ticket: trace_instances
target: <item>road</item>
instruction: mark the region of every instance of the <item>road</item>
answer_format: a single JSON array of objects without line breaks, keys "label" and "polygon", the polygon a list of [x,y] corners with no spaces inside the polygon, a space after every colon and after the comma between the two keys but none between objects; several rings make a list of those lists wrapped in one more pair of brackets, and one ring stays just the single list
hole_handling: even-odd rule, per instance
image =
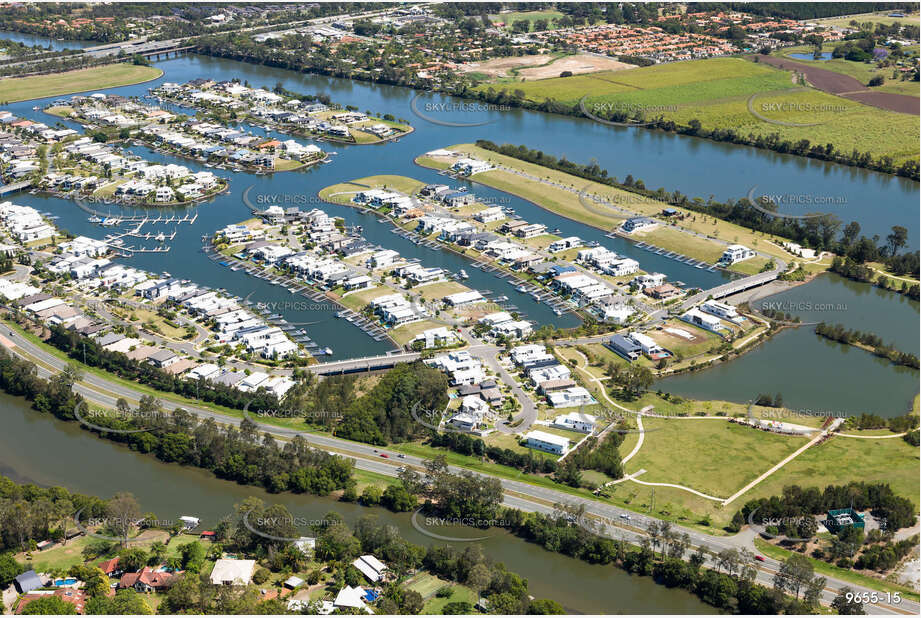
[{"label": "road", "polygon": [[[506,494],[505,504],[530,512],[552,512],[554,503],[565,503],[584,506],[587,517],[599,519],[604,525],[603,534],[636,543],[649,524],[657,520],[613,505],[518,481],[499,479]],[[313,446],[352,458],[357,468],[395,477],[399,467],[406,464],[420,468],[425,460],[412,456],[384,460],[373,447],[336,438],[257,423],[260,430],[285,439],[300,435]],[[142,393],[111,379],[87,372],[73,388],[91,403],[112,408],[121,396],[133,403],[139,400]],[[0,331],[13,345],[12,352],[37,364],[39,377],[47,378],[58,373],[67,366],[66,362],[16,332],[4,327]],[[693,529],[673,526],[675,532],[688,534],[693,546],[704,546],[712,552],[718,552],[724,549],[754,549],[752,543],[754,533],[749,530],[730,537],[711,536]],[[224,424],[239,425],[241,419],[192,405],[180,405],[165,396],[160,400],[167,411],[180,407],[202,418],[209,418]],[[921,608],[917,602],[905,599],[897,606],[879,603],[865,606],[870,614],[918,614]],[[829,604],[842,586],[849,586],[853,591],[873,593],[873,590],[829,577],[826,587],[822,594],[822,601]],[[757,582],[770,586],[773,575],[779,567],[778,561],[768,558],[758,564]],[[462,469],[452,466],[451,471],[458,472]]]}]

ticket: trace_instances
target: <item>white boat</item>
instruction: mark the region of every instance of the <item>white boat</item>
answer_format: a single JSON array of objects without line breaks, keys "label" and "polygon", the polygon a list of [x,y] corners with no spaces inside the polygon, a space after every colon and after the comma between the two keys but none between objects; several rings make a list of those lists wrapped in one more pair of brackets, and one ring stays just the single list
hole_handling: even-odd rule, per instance
[{"label": "white boat", "polygon": [[467,279],[470,277],[464,269],[461,269],[458,273],[459,277],[462,279]]}]

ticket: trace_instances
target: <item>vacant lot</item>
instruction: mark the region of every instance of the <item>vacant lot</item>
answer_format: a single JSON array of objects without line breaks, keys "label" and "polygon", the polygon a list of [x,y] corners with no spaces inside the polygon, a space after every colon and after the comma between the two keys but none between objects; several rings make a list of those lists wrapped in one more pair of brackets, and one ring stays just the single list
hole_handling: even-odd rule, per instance
[{"label": "vacant lot", "polygon": [[119,63],[117,64],[41,76],[0,79],[0,98],[7,103],[53,96],[57,96],[92,90],[110,88],[134,84],[152,80],[161,76],[164,72],[158,68]]},{"label": "vacant lot", "polygon": [[805,443],[807,438],[782,436],[731,423],[720,419],[643,419],[647,432],[642,448],[627,464],[627,473],[646,469],[640,480],[651,482],[671,483],[689,487],[715,497],[726,498],[734,493]]}]

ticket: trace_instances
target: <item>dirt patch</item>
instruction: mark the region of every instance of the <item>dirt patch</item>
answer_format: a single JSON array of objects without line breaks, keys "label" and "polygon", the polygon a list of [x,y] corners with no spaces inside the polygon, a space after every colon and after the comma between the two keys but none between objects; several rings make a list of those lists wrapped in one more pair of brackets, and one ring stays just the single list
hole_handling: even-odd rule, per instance
[{"label": "dirt patch", "polygon": [[850,76],[825,69],[803,64],[784,58],[762,55],[758,56],[759,62],[782,69],[801,72],[805,75],[808,82],[818,89],[828,93],[843,96],[861,103],[896,112],[919,115],[919,98],[906,95],[880,92],[869,90],[865,84]]},{"label": "dirt patch", "polygon": [[544,79],[559,76],[562,71],[569,71],[574,75],[604,71],[615,71],[636,68],[636,66],[619,61],[613,58],[597,56],[586,54],[579,54],[561,58],[546,66],[534,67],[519,71],[519,75],[528,80]]},{"label": "dirt patch", "polygon": [[884,109],[908,114],[919,115],[919,98],[901,94],[870,91],[841,95],[847,98],[869,105]]},{"label": "dirt patch", "polygon": [[465,73],[483,73],[492,78],[502,78],[515,76],[514,69],[518,69],[517,76],[529,80],[533,80],[557,77],[564,71],[580,74],[604,71],[614,71],[635,68],[635,66],[610,58],[585,54],[579,54],[556,59],[550,54],[532,55],[497,58],[482,62],[468,63],[460,66],[459,70]]}]

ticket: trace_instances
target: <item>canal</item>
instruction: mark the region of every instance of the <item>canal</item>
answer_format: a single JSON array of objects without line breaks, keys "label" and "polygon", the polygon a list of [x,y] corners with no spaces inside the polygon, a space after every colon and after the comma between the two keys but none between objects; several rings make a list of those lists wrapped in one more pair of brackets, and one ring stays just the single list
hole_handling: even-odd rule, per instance
[{"label": "canal", "polygon": [[[261,489],[220,480],[204,470],[163,463],[151,456],[139,454],[123,446],[97,438],[74,423],[68,423],[30,409],[22,399],[0,394],[4,431],[0,433],[0,473],[20,482],[31,482],[46,486],[62,486],[71,491],[108,498],[117,492],[128,491],[136,496],[144,512],[153,512],[161,520],[174,520],[183,514],[201,518],[203,529],[213,526],[223,518],[234,514],[234,505],[253,495],[270,504],[283,504],[295,518],[305,521],[321,520],[329,511],[338,511],[350,524],[363,515],[376,514],[380,521],[397,527],[404,538],[416,544],[446,544],[418,532],[410,522],[410,515],[312,496],[288,494],[269,494]],[[481,542],[487,554],[528,580],[532,596],[558,600],[569,613],[588,614],[638,613],[673,614],[706,614],[714,611],[688,592],[656,585],[651,579],[634,576],[610,566],[593,565],[545,550],[498,529],[480,530],[461,527],[449,529],[439,528],[437,533],[458,538],[489,537]],[[462,551],[469,543],[459,541],[450,543]]]},{"label": "canal", "polygon": [[[760,394],[782,394],[784,405],[792,410],[808,410],[812,413],[826,412],[837,417],[870,413],[886,417],[900,416],[910,409],[913,397],[918,393],[919,371],[895,365],[866,351],[823,338],[814,333],[814,326],[805,325],[782,331],[766,343],[730,362],[702,371],[675,376],[658,381],[655,388],[694,399],[723,399],[743,403],[754,399]],[[843,325],[847,328],[872,332],[901,350],[918,355],[919,327],[919,303],[901,295],[827,273],[811,282],[753,303],[797,316],[805,323],[823,322]]]}]

